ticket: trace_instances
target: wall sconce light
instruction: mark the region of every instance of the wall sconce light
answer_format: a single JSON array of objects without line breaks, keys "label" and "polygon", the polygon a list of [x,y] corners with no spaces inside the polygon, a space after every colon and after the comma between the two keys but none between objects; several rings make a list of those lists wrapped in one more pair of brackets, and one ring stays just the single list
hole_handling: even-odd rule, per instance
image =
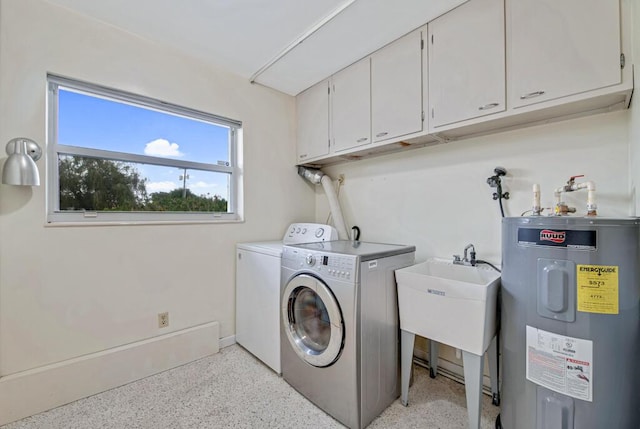
[{"label": "wall sconce light", "polygon": [[40,184],[38,167],[35,162],[42,156],[42,150],[36,142],[27,138],[19,137],[9,141],[6,146],[6,152],[9,156],[4,165],[2,177],[2,183],[10,185],[33,186],[39,186]]}]

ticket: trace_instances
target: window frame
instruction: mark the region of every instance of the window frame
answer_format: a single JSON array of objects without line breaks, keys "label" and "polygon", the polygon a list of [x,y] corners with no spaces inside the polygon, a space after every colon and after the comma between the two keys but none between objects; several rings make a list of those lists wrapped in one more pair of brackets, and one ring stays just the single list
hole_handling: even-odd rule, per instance
[{"label": "window frame", "polygon": [[[239,164],[242,138],[242,122],[135,94],[98,85],[48,74],[47,79],[47,192],[47,224],[76,223],[162,223],[227,222],[242,221],[241,211],[241,186],[242,168]],[[65,89],[95,97],[111,100],[166,113],[215,124],[229,128],[229,165],[203,163],[184,160],[58,144],[58,88]],[[171,212],[149,211],[60,211],[59,180],[59,155],[80,156],[126,162],[140,163],[173,168],[229,174],[229,193],[227,203],[227,212]]]}]

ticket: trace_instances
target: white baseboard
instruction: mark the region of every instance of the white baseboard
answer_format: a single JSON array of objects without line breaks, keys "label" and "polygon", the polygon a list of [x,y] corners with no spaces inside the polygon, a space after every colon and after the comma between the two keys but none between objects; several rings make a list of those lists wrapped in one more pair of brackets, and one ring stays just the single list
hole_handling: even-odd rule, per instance
[{"label": "white baseboard", "polygon": [[231,335],[231,336],[220,338],[219,343],[219,347],[221,348],[225,348],[232,345],[236,343],[236,337],[235,335]]},{"label": "white baseboard", "polygon": [[193,361],[218,352],[220,347],[219,338],[219,322],[209,323],[146,340],[14,374],[0,378],[0,425],[4,424],[102,392]]}]

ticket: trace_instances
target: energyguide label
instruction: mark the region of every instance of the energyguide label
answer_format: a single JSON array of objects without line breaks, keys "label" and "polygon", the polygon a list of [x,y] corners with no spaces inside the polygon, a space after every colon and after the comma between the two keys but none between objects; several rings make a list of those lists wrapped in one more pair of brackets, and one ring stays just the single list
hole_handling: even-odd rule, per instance
[{"label": "energyguide label", "polygon": [[526,326],[526,345],[527,349],[526,368],[526,378],[532,382],[562,394],[586,401],[592,402],[594,370],[593,365],[593,345],[592,341],[560,335],[538,329],[530,326]]},{"label": "energyguide label", "polygon": [[619,314],[619,287],[618,278],[619,266],[589,265],[576,265],[577,292],[577,311],[584,312],[606,314]]}]

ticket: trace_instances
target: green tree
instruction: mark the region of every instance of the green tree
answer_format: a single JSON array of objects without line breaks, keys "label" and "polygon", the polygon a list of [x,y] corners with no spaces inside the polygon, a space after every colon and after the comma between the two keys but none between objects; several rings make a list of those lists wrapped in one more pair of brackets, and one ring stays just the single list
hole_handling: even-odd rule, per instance
[{"label": "green tree", "polygon": [[188,211],[211,212],[227,212],[227,200],[215,194],[212,198],[202,195],[197,195],[188,189],[175,189],[169,192],[158,192],[150,194],[150,201],[145,208],[147,210],[160,211]]},{"label": "green tree", "polygon": [[60,206],[61,210],[82,210],[101,211],[112,210],[123,211],[142,210],[148,200],[146,189],[146,179],[142,177],[135,167],[123,162],[102,159],[73,156],[60,157],[59,164]]},{"label": "green tree", "polygon": [[59,161],[60,210],[119,211],[183,211],[206,212],[227,212],[227,201],[216,194],[212,197],[194,194],[190,189],[176,189],[169,192],[155,192],[148,196],[146,188],[147,181],[135,167],[125,162],[76,156],[63,156]]}]

